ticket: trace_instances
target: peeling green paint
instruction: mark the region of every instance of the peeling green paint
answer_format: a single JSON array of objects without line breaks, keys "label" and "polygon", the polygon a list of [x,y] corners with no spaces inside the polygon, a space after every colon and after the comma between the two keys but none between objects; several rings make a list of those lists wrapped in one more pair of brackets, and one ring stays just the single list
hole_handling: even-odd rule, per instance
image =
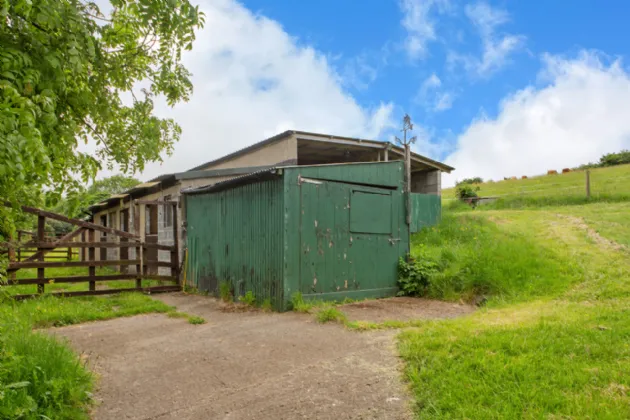
[{"label": "peeling green paint", "polygon": [[229,281],[238,297],[251,289],[260,301],[269,298],[277,310],[286,310],[292,295],[299,290],[305,298],[334,299],[393,296],[396,292],[398,258],[408,252],[409,238],[405,215],[402,162],[287,167],[278,172],[277,178],[239,186],[226,190],[186,196],[189,257],[188,274],[193,284],[201,290],[214,291],[220,281]]}]

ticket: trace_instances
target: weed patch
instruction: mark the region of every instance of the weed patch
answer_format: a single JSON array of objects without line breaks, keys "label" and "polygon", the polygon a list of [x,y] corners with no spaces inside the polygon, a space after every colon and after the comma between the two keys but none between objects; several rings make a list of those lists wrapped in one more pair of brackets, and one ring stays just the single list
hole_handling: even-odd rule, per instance
[{"label": "weed patch", "polygon": [[247,291],[244,296],[239,296],[238,301],[248,306],[254,307],[256,303],[256,299],[252,291]]},{"label": "weed patch", "polygon": [[205,324],[206,322],[204,318],[197,316],[188,316],[188,322],[193,325],[198,325]]},{"label": "weed patch", "polygon": [[227,303],[229,303],[233,302],[233,294],[232,290],[231,285],[228,281],[223,281],[219,283],[219,295],[221,300]]},{"label": "weed patch", "polygon": [[316,319],[321,323],[335,322],[340,323],[345,323],[347,318],[345,314],[336,308],[332,307],[323,308],[318,311],[316,315]]},{"label": "weed patch", "polygon": [[261,309],[266,312],[271,312],[273,309],[272,302],[271,304],[271,299],[267,298],[261,304]]}]

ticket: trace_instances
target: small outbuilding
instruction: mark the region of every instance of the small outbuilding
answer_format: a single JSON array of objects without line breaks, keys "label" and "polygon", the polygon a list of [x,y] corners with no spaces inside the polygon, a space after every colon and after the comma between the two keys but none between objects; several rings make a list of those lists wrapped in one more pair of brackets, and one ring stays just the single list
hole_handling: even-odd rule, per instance
[{"label": "small outbuilding", "polygon": [[[384,162],[281,167],[268,169],[208,186],[183,191],[188,254],[186,268],[188,283],[202,291],[216,293],[224,281],[238,298],[251,290],[259,303],[268,300],[276,310],[286,310],[293,294],[300,291],[305,298],[334,299],[394,296],[397,291],[397,263],[409,250],[409,227],[407,223],[404,187],[404,163],[399,161]],[[435,210],[428,210],[415,213],[429,214]]]}]

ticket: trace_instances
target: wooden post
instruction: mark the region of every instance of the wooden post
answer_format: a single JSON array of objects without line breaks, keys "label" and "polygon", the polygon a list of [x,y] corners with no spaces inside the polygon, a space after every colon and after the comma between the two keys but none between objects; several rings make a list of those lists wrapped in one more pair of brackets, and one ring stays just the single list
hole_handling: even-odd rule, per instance
[{"label": "wooden post", "polygon": [[587,199],[590,199],[591,197],[590,178],[590,170],[587,169],[585,172],[586,182],[585,181],[586,189],[586,195]]},{"label": "wooden post", "polygon": [[[7,249],[9,263],[10,262],[15,262],[16,258],[16,253],[15,248],[9,246],[8,251]],[[10,280],[14,280],[16,279],[16,275],[15,271],[9,273],[9,278]],[[13,237],[11,234],[9,237],[9,242],[12,243],[13,241]],[[18,243],[18,253],[19,251],[19,247],[20,245],[18,241]]]},{"label": "wooden post", "polygon": [[[89,291],[96,291],[96,283],[94,279],[96,275],[96,267],[91,265],[88,269],[89,271],[89,275],[90,279],[89,284]],[[96,261],[96,250],[94,246],[90,246],[88,251],[88,255],[89,261]],[[96,240],[95,235],[95,229],[89,229],[88,234],[88,240],[91,245],[95,245]]]},{"label": "wooden post", "polygon": [[178,205],[174,203],[173,208],[173,219],[172,223],[173,231],[173,249],[170,256],[171,262],[173,264],[171,270],[171,275],[177,277],[178,285],[180,281],[179,270],[179,246],[178,223],[178,218],[177,213],[178,209]]},{"label": "wooden post", "polygon": [[[20,262],[21,260],[21,247],[18,247],[17,250],[17,262]],[[22,241],[22,232],[20,231],[18,231],[18,246],[20,246]]]},{"label": "wooden post", "polygon": [[[81,261],[86,261],[87,259],[87,248],[81,248]],[[81,235],[81,242],[86,242],[86,235],[84,231]]]},{"label": "wooden post", "polygon": [[136,266],[136,288],[141,288],[142,284],[144,256],[145,232],[145,205],[135,202],[134,225],[136,232],[140,239],[136,248],[136,259],[140,261]]},{"label": "wooden post", "polygon": [[[45,216],[40,215],[38,216],[37,239],[38,242],[44,242],[45,238],[45,223],[46,219]],[[42,281],[45,277],[45,268],[38,268],[37,271],[38,279]],[[40,294],[44,293],[44,284],[42,283],[37,285],[37,292]],[[45,259],[45,254],[42,253],[39,257],[38,260],[43,262]],[[38,251],[42,251],[44,250],[38,247]]]}]

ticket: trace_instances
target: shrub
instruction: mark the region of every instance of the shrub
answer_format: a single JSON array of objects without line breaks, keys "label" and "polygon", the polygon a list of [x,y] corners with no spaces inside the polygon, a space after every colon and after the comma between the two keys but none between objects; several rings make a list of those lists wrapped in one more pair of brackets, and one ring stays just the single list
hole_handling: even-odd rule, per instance
[{"label": "shrub", "polygon": [[473,198],[478,197],[477,191],[479,191],[481,187],[477,186],[473,187],[472,185],[468,184],[458,184],[455,189],[455,193],[457,198],[461,200],[469,198]]},{"label": "shrub", "polygon": [[411,259],[408,263],[400,257],[398,267],[398,278],[399,296],[421,296],[425,295],[430,284],[430,277],[437,272],[437,264],[430,259],[422,258],[418,260]]},{"label": "shrub", "polygon": [[238,299],[240,302],[249,306],[254,306],[256,301],[256,299],[252,291],[247,291],[245,295],[244,296],[240,296]]}]

